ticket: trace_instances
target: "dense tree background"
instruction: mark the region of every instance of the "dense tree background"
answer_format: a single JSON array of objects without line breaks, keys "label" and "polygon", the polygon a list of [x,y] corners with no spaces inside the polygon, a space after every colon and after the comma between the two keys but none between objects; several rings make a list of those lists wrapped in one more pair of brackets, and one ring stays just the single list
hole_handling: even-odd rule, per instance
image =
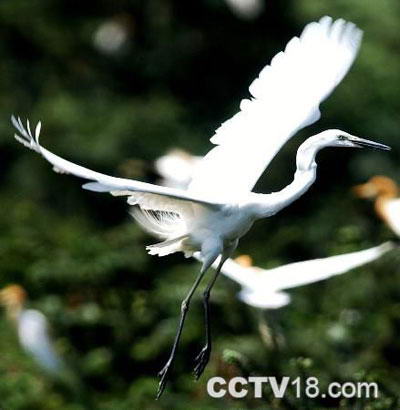
[{"label": "dense tree background", "polygon": [[[171,382],[161,401],[154,402],[158,372],[166,360],[174,334],[181,300],[200,266],[177,255],[160,259],[146,255],[144,246],[154,241],[131,221],[124,200],[80,190],[80,181],[53,173],[47,163],[15,142],[9,119],[12,112],[43,122],[42,144],[60,155],[103,172],[155,181],[150,162],[175,145],[201,155],[208,151],[213,130],[236,111],[241,98],[248,95],[247,87],[259,71],[306,23],[325,14],[351,20],[366,30],[362,50],[349,75],[322,108],[323,119],[296,136],[275,159],[271,168],[256,187],[263,192],[280,189],[293,177],[295,149],[306,136],[325,128],[336,127],[389,144],[394,148],[390,154],[357,150],[327,150],[319,155],[318,181],[305,196],[273,219],[259,222],[241,242],[238,253],[250,253],[257,264],[264,267],[361,249],[394,237],[374,215],[371,203],[355,199],[350,188],[377,173],[399,178],[400,75],[399,0],[364,1],[360,0],[307,0],[265,1],[264,11],[252,21],[236,17],[222,0],[175,1],[161,0],[70,1],[34,0],[1,0],[0,5],[0,147],[1,153],[0,284],[21,283],[30,294],[30,305],[42,310],[51,320],[56,346],[71,368],[68,381],[53,381],[30,360],[16,343],[15,329],[0,315],[0,409],[164,409],[264,408],[352,407],[375,409],[398,408],[400,340],[400,286],[399,252],[393,251],[381,260],[342,277],[291,291],[293,303],[277,312],[260,312],[240,303],[235,296],[238,286],[221,276],[212,298],[214,351],[211,362],[199,383],[191,377],[194,358],[203,341],[203,311],[199,299],[195,300],[183,337]],[[322,388],[332,381],[376,381],[380,388],[379,400],[296,399],[293,390],[282,400],[274,399],[268,389],[263,399],[210,399],[206,392],[206,380],[213,375],[228,377],[247,374],[319,378]],[[100,32],[109,26],[122,28],[126,36],[116,48],[105,48]],[[273,348],[265,336],[266,322],[273,326],[280,342]]]}]

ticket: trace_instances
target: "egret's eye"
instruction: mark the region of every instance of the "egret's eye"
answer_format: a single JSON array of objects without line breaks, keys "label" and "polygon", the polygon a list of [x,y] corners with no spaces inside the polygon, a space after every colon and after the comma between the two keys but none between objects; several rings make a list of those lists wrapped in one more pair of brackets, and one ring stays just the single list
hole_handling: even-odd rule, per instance
[{"label": "egret's eye", "polygon": [[339,135],[338,138],[338,140],[343,141],[347,139],[347,137],[343,135]]}]

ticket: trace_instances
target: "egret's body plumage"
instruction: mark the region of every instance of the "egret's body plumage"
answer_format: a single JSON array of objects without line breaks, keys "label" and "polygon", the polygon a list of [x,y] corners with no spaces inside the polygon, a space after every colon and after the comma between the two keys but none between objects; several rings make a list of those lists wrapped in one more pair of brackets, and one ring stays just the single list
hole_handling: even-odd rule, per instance
[{"label": "egret's body plumage", "polygon": [[[128,203],[137,207],[133,214],[139,222],[165,241],[148,247],[150,253],[161,255],[181,251],[188,255],[196,251],[200,252],[203,265],[199,276],[182,304],[180,324],[170,358],[162,371],[158,397],[164,389],[167,374],[174,357],[192,295],[209,267],[221,255],[220,268],[236,247],[240,238],[249,230],[255,220],[273,215],[303,194],[315,180],[316,172],[315,156],[320,149],[330,146],[356,147],[367,146],[384,149],[389,147],[356,137],[339,130],[328,130],[306,140],[299,149],[297,156],[297,169],[293,182],[282,191],[270,194],[258,194],[251,192],[257,180],[283,145],[300,129],[320,119],[319,105],[333,90],[350,68],[359,49],[362,33],[354,24],[340,19],[334,21],[329,17],[323,17],[320,21],[308,24],[299,38],[295,37],[288,44],[285,51],[277,54],[249,88],[252,98],[242,100],[239,112],[218,129],[210,141],[216,145],[199,163],[187,190],[164,187],[132,180],[108,176],[77,165],[54,154],[39,145],[40,125],[32,136],[28,122],[26,130],[20,120],[13,118],[13,122],[18,131],[17,140],[40,154],[54,166],[56,170],[75,175],[91,181],[82,187],[89,190],[128,196]],[[207,329],[207,343],[197,359],[196,376],[200,376],[209,358],[211,342],[208,325],[208,296],[218,275],[218,269],[204,292]]]}]

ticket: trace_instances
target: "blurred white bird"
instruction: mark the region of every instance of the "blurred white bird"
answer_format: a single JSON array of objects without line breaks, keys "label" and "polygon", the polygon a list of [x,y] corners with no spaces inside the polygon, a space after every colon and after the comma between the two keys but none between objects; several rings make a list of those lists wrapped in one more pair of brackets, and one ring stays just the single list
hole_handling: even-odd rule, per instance
[{"label": "blurred white bird", "polygon": [[184,150],[177,148],[173,148],[154,161],[154,168],[155,170],[161,178],[159,181],[160,185],[183,189],[187,189],[193,177],[196,166],[198,166],[203,157],[194,155]]},{"label": "blurred white bird", "polygon": [[162,178],[159,182],[160,185],[168,187],[186,189],[192,178],[195,168],[201,161],[202,157],[193,155],[181,149],[176,148],[171,150],[156,160],[154,164],[155,169]]},{"label": "blurred white bird", "polygon": [[[263,269],[253,265],[252,260],[248,255],[242,255],[234,260],[228,259],[220,271],[226,276],[241,285],[242,289],[238,295],[243,302],[257,308],[266,309],[277,309],[290,303],[290,295],[281,291],[320,281],[349,272],[351,270],[376,260],[396,247],[392,242],[386,242],[378,246],[359,251],[328,257],[292,263],[269,269]],[[218,267],[215,262],[213,268]]]},{"label": "blurred white bird", "polygon": [[39,144],[40,122],[36,127],[34,137],[30,130],[29,121],[25,129],[20,119],[11,118],[20,134],[14,136],[21,143],[42,155],[58,171],[75,175],[93,181],[83,185],[85,189],[128,196],[129,205],[136,205],[134,216],[143,227],[165,241],[147,247],[150,254],[162,256],[182,250],[189,257],[196,251],[200,252],[203,264],[200,273],[182,304],[180,321],[170,357],[161,372],[157,398],[162,394],[176,351],[192,296],[208,268],[222,254],[221,262],[203,294],[206,328],[206,343],[196,359],[195,376],[199,378],[210,358],[211,344],[208,299],[221,267],[236,248],[241,237],[246,234],[256,220],[274,215],[300,197],[314,183],[316,176],[316,154],[324,147],[368,147],[387,150],[387,146],[357,137],[337,129],[327,130],[307,139],[298,149],[296,160],[297,168],[293,182],[279,192],[260,194],[251,192],[256,182],[282,146],[300,129],[318,120],[320,116],[319,105],[333,90],[346,74],[354,60],[360,45],[362,33],[354,24],[340,19],[334,21],[329,17],[323,17],[320,21],[308,24],[299,38],[295,37],[289,42],[284,52],[278,53],[250,86],[251,99],[242,100],[239,112],[219,128],[210,141],[216,145],[201,161],[187,190],[169,188],[132,180],[108,176],[77,165],[50,152]]},{"label": "blurred white bird", "polygon": [[27,296],[25,291],[20,285],[10,285],[0,290],[0,303],[5,307],[7,316],[16,325],[19,341],[24,350],[30,355],[43,370],[53,375],[57,375],[63,370],[63,363],[55,350],[49,334],[49,329],[48,322],[44,314],[37,310],[25,308],[25,303]]},{"label": "blurred white bird", "polygon": [[373,176],[367,183],[356,186],[353,188],[356,195],[362,198],[376,198],[375,203],[375,211],[379,217],[383,220],[396,235],[400,238],[400,205],[399,188],[395,181],[388,177],[384,176]]},{"label": "blurred white bird", "polygon": [[265,7],[264,0],[225,0],[227,5],[236,16],[243,19],[247,20],[251,20],[257,18],[263,11]]},{"label": "blurred white bird", "polygon": [[95,31],[93,37],[93,43],[96,49],[102,53],[108,55],[117,55],[127,46],[129,37],[132,30],[133,24],[128,14],[118,14],[111,18],[102,22]]}]

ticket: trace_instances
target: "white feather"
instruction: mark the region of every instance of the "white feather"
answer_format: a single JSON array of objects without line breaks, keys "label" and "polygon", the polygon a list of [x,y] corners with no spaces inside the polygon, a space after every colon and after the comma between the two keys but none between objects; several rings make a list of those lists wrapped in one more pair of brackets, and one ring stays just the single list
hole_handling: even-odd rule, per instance
[{"label": "white feather", "polygon": [[187,231],[184,219],[179,214],[172,212],[148,210],[136,206],[131,208],[130,213],[143,229],[152,234],[160,238],[171,239],[178,236],[184,235]]},{"label": "white feather", "polygon": [[[14,135],[18,141],[27,147],[39,153],[52,164],[54,172],[70,174],[93,181],[83,185],[84,189],[99,192],[109,192],[115,195],[121,195],[128,196],[128,204],[133,205],[138,205],[141,210],[134,210],[132,214],[142,227],[161,238],[176,239],[187,233],[186,228],[193,218],[195,211],[202,207],[209,207],[215,210],[220,209],[223,204],[214,201],[211,197],[207,199],[200,195],[192,194],[182,189],[170,188],[137,181],[109,176],[78,165],[64,159],[50,152],[39,144],[39,138],[41,126],[39,122],[36,128],[34,137],[31,132],[29,120],[25,129],[20,119],[12,116],[11,121],[21,135]],[[169,248],[187,253],[187,249],[179,249],[176,244],[183,242],[177,240],[175,246]],[[148,248],[152,254],[159,252],[159,243],[153,248]],[[148,211],[156,211],[151,213]]]},{"label": "white feather", "polygon": [[[197,195],[193,195],[181,189],[175,189],[151,184],[134,180],[109,176],[89,169],[66,160],[54,154],[43,147],[39,143],[39,132],[33,138],[27,122],[28,131],[24,126],[18,116],[18,121],[13,115],[11,118],[13,124],[21,134],[14,136],[20,143],[42,155],[45,159],[53,165],[57,171],[74,175],[78,177],[94,181],[86,184],[82,188],[99,192],[128,191],[132,193],[137,192],[155,194],[178,200],[191,202],[205,206],[209,206],[218,208],[219,204],[214,201],[210,198],[203,198]],[[40,132],[40,126],[35,129]]]},{"label": "white feather", "polygon": [[308,24],[299,38],[293,38],[288,44],[284,52],[278,53],[272,60],[270,65],[265,67],[249,87],[252,98],[241,101],[239,112],[220,126],[210,141],[218,146],[208,153],[197,168],[189,188],[190,192],[213,192],[217,195],[228,195],[234,192],[247,192],[251,190],[262,173],[286,141],[300,129],[318,120],[320,115],[318,106],[333,90],[346,74],[354,60],[358,51],[363,33],[353,24],[340,19],[333,22],[330,17],[323,17],[320,21]]}]

